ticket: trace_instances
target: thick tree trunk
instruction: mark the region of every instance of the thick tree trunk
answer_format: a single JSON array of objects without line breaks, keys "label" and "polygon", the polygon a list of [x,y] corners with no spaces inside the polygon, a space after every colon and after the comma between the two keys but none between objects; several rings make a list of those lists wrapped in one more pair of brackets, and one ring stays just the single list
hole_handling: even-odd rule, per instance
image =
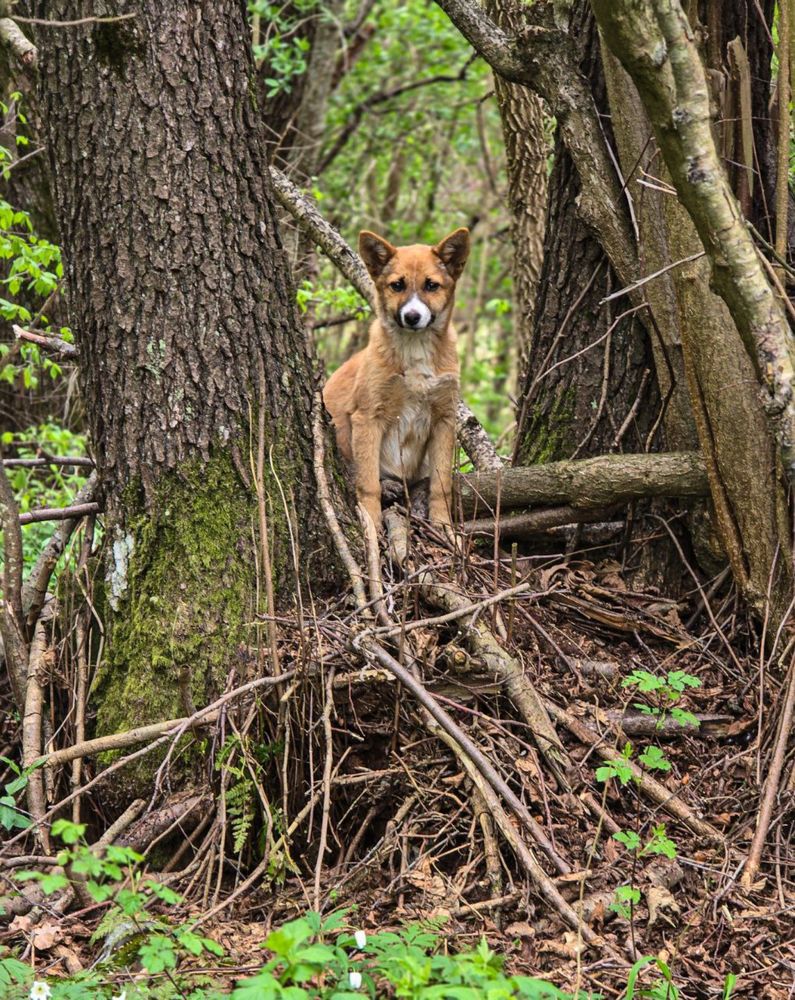
[{"label": "thick tree trunk", "polygon": [[[514,462],[526,464],[599,454],[615,450],[643,451],[660,411],[653,358],[641,313],[618,318],[628,308],[625,302],[602,305],[602,300],[620,286],[604,251],[580,215],[581,182],[568,152],[559,136],[555,148],[555,161],[550,182],[542,271],[538,289],[532,339],[521,386]],[[578,33],[582,68],[589,78],[597,106],[607,109],[596,28],[585,1],[579,0],[576,16],[581,29]],[[694,442],[682,440],[676,446],[690,448]],[[626,210],[623,201],[615,211]]]},{"label": "thick tree trunk", "polygon": [[[83,389],[106,508],[108,655],[99,684],[99,732],[181,713],[192,701],[203,702],[222,685],[240,650],[257,646],[253,613],[266,607],[269,570],[262,558],[268,552],[277,593],[283,598],[297,585],[298,566],[316,588],[334,572],[318,510],[312,460],[313,374],[276,225],[261,121],[254,96],[246,6],[236,0],[160,3],[155,0],[132,0],[121,7],[135,19],[40,32],[41,91],[66,269],[72,325],[80,348]],[[40,17],[77,20],[90,12],[80,0],[38,3]],[[259,510],[256,469],[258,448],[263,455]],[[254,525],[266,522],[265,536],[257,540]]]}]

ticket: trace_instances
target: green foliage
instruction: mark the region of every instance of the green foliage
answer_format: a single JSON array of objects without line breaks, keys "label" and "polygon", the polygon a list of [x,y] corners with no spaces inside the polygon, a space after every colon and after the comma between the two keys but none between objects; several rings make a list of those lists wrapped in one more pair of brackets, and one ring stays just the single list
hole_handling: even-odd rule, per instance
[{"label": "green foliage", "polygon": [[266,63],[268,74],[265,80],[267,98],[272,98],[281,93],[289,93],[295,84],[296,80],[306,72],[310,42],[296,32],[302,22],[319,8],[318,0],[291,0],[290,4],[269,3],[264,0],[249,0],[248,9],[251,14],[259,17],[264,29],[259,42],[254,43],[254,56],[258,63]]},{"label": "green foliage", "polygon": [[13,761],[0,755],[0,761],[14,773],[15,777],[9,782],[5,784],[3,793],[0,797],[0,828],[7,831],[12,831],[16,829],[26,829],[31,825],[31,821],[27,815],[17,804],[17,795],[26,788],[30,774],[39,765],[35,765],[23,770]]},{"label": "green foliage", "polygon": [[[40,507],[62,507],[68,505],[85,482],[86,468],[49,465],[35,468],[9,467],[7,472],[20,512],[25,513]],[[41,452],[53,456],[83,457],[86,453],[85,435],[75,433],[53,421],[28,428],[18,435],[8,432],[2,435],[3,450],[7,456],[10,451],[18,458],[37,458]],[[23,547],[26,573],[33,566],[41,550],[53,534],[52,522],[35,522],[22,527]],[[0,536],[0,565],[3,558],[2,538]]]}]

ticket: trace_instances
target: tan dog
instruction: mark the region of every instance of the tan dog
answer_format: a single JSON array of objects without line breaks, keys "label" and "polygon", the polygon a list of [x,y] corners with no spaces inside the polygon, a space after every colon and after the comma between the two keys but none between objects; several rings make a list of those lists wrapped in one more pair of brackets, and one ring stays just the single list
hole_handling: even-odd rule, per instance
[{"label": "tan dog", "polygon": [[340,450],[355,466],[357,498],[378,528],[381,523],[381,479],[395,479],[410,486],[424,478],[430,477],[430,518],[437,523],[449,525],[459,371],[455,332],[451,322],[455,289],[469,254],[469,232],[461,227],[435,246],[415,245],[398,248],[371,232],[360,233],[359,250],[376,288],[377,317],[371,326],[368,347],[354,355],[331,376],[322,394],[333,421]]}]

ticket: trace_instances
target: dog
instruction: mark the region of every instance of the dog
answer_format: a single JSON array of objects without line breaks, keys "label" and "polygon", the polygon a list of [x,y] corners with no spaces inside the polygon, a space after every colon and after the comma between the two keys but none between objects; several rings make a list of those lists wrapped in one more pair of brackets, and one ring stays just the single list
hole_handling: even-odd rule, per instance
[{"label": "dog", "polygon": [[340,453],[354,464],[357,500],[380,530],[382,481],[395,480],[407,488],[429,477],[429,514],[432,521],[449,529],[459,371],[456,336],[451,320],[456,287],[469,255],[469,231],[460,227],[436,245],[395,246],[373,232],[361,231],[358,249],[376,289],[376,317],[370,328],[368,345],[333,372],[322,394],[332,419]]}]

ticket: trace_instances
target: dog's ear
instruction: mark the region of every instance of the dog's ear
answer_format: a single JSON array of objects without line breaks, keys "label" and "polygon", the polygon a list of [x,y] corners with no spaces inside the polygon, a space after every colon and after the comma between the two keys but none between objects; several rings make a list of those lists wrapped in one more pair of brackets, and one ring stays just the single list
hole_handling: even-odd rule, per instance
[{"label": "dog's ear", "polygon": [[369,231],[362,231],[359,235],[359,253],[371,277],[375,279],[379,276],[396,252],[396,248],[383,238]]},{"label": "dog's ear", "polygon": [[470,247],[469,232],[468,228],[459,228],[449,235],[434,248],[434,252],[440,259],[445,266],[449,274],[456,280],[460,277],[468,257]]}]

